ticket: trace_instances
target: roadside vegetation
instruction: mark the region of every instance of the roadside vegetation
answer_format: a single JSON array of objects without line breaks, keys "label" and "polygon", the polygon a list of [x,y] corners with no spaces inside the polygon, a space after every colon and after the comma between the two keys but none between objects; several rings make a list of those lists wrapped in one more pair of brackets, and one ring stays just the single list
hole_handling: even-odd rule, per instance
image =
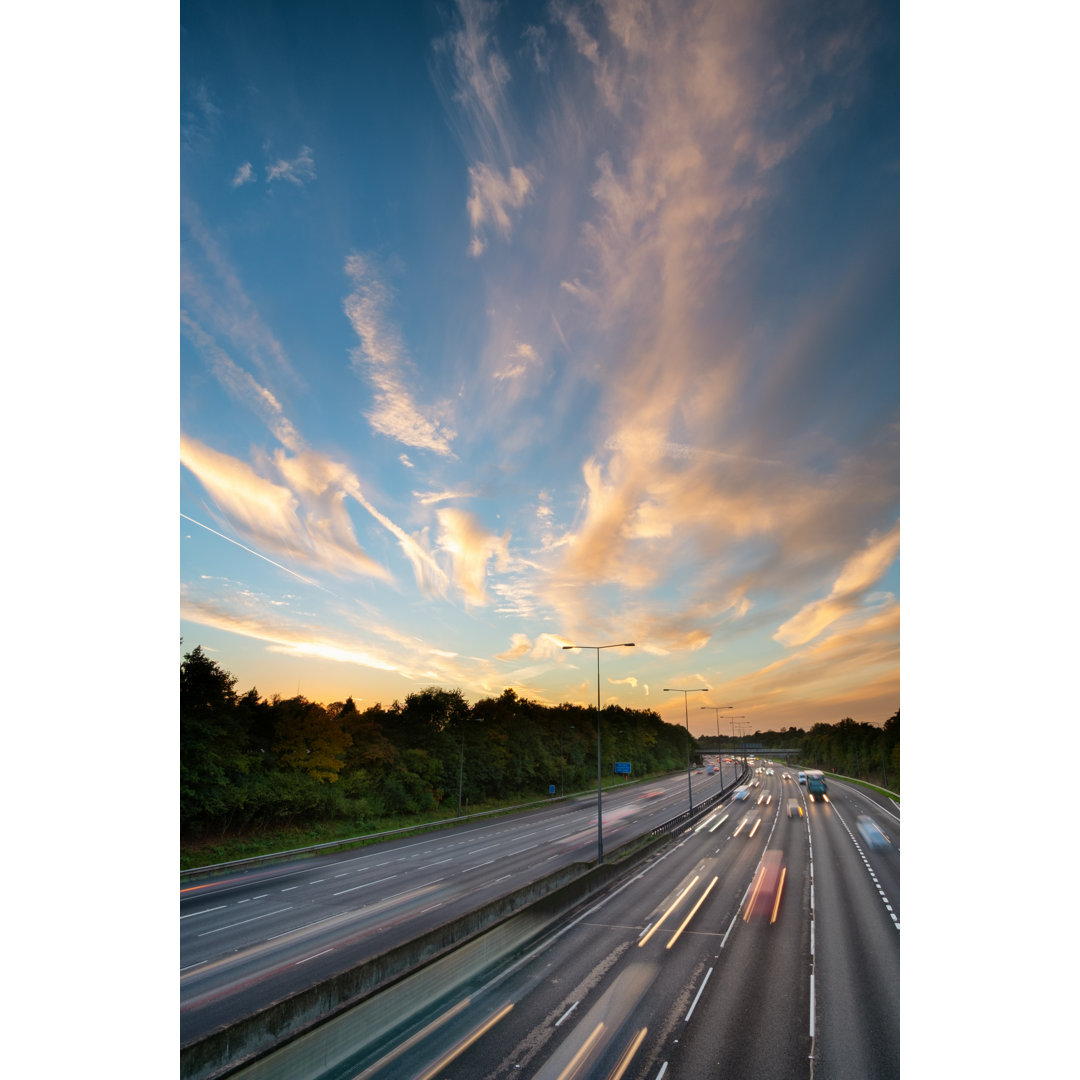
[{"label": "roadside vegetation", "polygon": [[[237,694],[234,677],[196,648],[184,656],[180,674],[180,816],[182,869],[319,843],[548,798],[552,785],[558,795],[595,789],[597,761],[596,709],[567,704],[550,707],[518,697],[512,689],[469,705],[459,690],[427,688],[385,707],[378,703],[360,711],[351,698],[325,706],[299,697],[262,699],[256,689]],[[629,762],[635,779],[686,768],[686,730],[663,721],[655,711],[608,706],[600,714],[603,771],[612,786],[626,781],[614,775],[616,761]]]},{"label": "roadside vegetation", "polygon": [[[567,793],[595,791],[597,758],[596,709],[568,704],[547,706],[518,697],[512,689],[470,705],[459,691],[428,687],[384,708],[380,702],[360,711],[351,698],[324,706],[301,697],[262,699],[255,688],[238,694],[233,676],[196,648],[184,656],[180,673],[180,850],[182,870],[504,808]],[[746,737],[763,748],[801,748],[805,766],[842,772],[899,790],[899,712],[882,728],[851,721]],[[686,729],[663,721],[655,711],[606,706],[599,715],[605,788],[627,782],[614,775],[615,762],[629,762],[634,781],[686,769]],[[694,754],[715,749],[715,740],[697,739]],[[721,749],[731,754],[732,744],[721,740]]]},{"label": "roadside vegetation", "polygon": [[[880,726],[845,718],[833,724],[817,723],[808,730],[790,727],[779,732],[761,731],[746,735],[743,744],[749,752],[758,756],[767,756],[771,750],[783,749],[796,750],[797,754],[786,759],[793,769],[816,769],[861,782],[889,796],[900,793],[900,711],[898,710]],[[715,736],[696,739],[699,751],[712,752],[717,744]],[[739,743],[721,737],[720,746],[727,752]]]}]

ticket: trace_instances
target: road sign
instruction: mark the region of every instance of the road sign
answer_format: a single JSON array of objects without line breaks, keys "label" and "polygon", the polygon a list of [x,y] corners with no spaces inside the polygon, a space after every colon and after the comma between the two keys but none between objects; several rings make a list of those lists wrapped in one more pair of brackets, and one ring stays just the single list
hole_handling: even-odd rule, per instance
[{"label": "road sign", "polygon": [[631,773],[631,763],[627,762],[615,762],[614,767],[614,771],[616,775],[624,774],[629,776]]}]

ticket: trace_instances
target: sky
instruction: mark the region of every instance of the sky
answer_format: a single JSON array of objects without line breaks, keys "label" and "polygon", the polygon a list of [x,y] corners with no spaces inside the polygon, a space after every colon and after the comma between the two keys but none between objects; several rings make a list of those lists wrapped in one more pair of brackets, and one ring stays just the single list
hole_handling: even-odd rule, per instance
[{"label": "sky", "polygon": [[562,647],[636,643],[599,652],[601,702],[654,710],[698,734],[731,733],[735,715],[750,732],[851,718],[880,725],[900,707],[900,14],[894,4],[749,2],[343,3],[185,3],[180,6],[179,373],[181,655],[196,646],[260,695],[388,705],[428,686],[459,689],[470,702],[510,689],[539,703],[597,702],[597,651]]}]

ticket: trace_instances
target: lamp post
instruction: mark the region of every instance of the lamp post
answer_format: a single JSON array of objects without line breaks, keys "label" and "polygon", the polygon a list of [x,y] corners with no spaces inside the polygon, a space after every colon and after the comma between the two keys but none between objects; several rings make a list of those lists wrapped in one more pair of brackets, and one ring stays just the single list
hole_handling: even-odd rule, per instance
[{"label": "lamp post", "polygon": [[688,739],[687,746],[689,805],[690,812],[693,812],[692,790],[691,769],[690,746],[691,738],[689,730],[687,696],[689,692],[708,692],[708,688],[694,688],[690,689],[668,688],[663,688],[663,692],[682,692],[684,695],[684,711],[686,718],[686,728]]},{"label": "lamp post", "polygon": [[603,863],[602,820],[602,792],[600,708],[600,650],[615,647],[635,647],[634,642],[598,646],[566,645],[562,649],[595,649],[597,657],[597,820],[598,842],[598,865]]},{"label": "lamp post", "polygon": [[[461,728],[461,736],[459,758],[459,780],[458,803],[458,816],[461,816],[463,788],[463,755],[465,736],[465,729]],[[473,719],[469,721],[475,723],[480,723],[480,720]]]},{"label": "lamp post", "polygon": [[[735,730],[736,725],[734,721],[737,719],[741,720],[746,718],[744,717],[730,717],[732,722],[733,740],[735,737]],[[743,754],[743,760],[744,770],[746,767],[745,751]],[[741,729],[745,725],[741,723],[738,725]],[[741,744],[741,731],[740,734],[740,749],[742,749]]]},{"label": "lamp post", "polygon": [[721,790],[723,790],[723,775],[722,771],[723,755],[720,749],[719,716],[719,711],[735,708],[732,704],[720,707],[712,706],[702,706],[701,709],[713,710],[715,714],[717,733],[717,764],[720,775],[720,782]]}]

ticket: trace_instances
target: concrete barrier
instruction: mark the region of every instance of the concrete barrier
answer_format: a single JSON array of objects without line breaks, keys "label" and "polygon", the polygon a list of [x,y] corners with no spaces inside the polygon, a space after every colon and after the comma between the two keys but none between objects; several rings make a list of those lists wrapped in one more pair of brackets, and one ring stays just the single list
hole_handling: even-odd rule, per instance
[{"label": "concrete barrier", "polygon": [[310,1080],[343,1063],[422,1010],[434,998],[454,990],[506,956],[534,941],[560,920],[637,869],[638,864],[671,841],[671,833],[633,843],[604,865],[572,864],[315,986],[290,996],[181,1048],[180,1080]]}]

